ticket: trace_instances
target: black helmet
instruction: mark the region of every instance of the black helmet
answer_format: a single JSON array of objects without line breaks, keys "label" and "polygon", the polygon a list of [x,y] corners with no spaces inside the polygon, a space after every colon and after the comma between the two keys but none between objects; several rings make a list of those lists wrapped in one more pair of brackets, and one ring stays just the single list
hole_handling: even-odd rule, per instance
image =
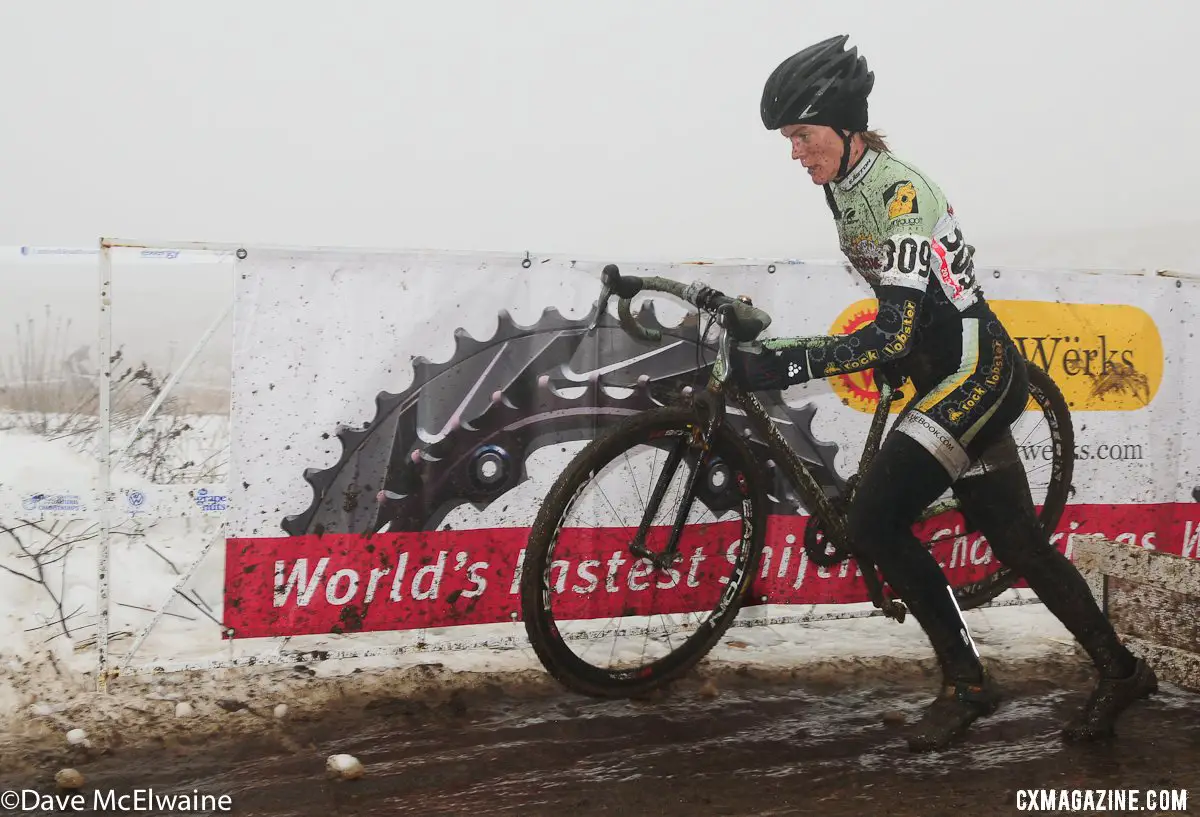
[{"label": "black helmet", "polygon": [[826,125],[841,130],[854,132],[867,130],[867,98],[873,86],[874,75],[868,68],[865,58],[858,56],[857,49],[843,50],[849,35],[839,35],[806,48],[783,61],[772,73],[765,84],[760,109],[762,120],[767,130],[775,130],[790,124]]}]

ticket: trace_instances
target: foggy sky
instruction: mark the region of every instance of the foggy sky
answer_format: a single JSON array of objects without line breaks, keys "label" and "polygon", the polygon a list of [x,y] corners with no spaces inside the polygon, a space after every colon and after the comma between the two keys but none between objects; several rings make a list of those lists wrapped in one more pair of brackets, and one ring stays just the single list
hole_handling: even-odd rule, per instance
[{"label": "foggy sky", "polygon": [[835,231],[820,190],[789,157],[786,140],[763,129],[757,112],[762,83],[775,64],[794,51],[837,33],[849,33],[877,73],[869,120],[887,133],[895,151],[933,177],[948,195],[981,259],[1180,267],[1200,261],[1189,242],[1199,223],[1200,172],[1189,153],[1200,140],[1193,41],[1200,12],[1188,2],[845,2],[652,0],[453,2],[39,2],[0,5],[3,123],[0,127],[0,244],[94,245],[99,236],[260,243],[557,252],[613,258],[836,257]]}]

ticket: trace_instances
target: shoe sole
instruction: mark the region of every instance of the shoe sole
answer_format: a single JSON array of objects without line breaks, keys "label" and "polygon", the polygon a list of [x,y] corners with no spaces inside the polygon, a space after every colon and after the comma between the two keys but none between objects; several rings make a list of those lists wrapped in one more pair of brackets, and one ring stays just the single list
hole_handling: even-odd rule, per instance
[{"label": "shoe sole", "polygon": [[954,744],[959,741],[970,731],[970,727],[979,719],[994,714],[1000,706],[1000,700],[988,705],[969,721],[961,725],[949,735],[945,741],[926,744],[916,743],[910,738],[907,743],[910,753],[925,753],[949,748]]},{"label": "shoe sole", "polygon": [[1116,734],[1115,729],[1115,722],[1118,717],[1137,702],[1148,698],[1159,691],[1157,677],[1150,669],[1150,682],[1124,707],[1113,716],[1113,724],[1106,730],[1092,731],[1081,727],[1073,728],[1069,726],[1061,730],[1062,737],[1067,741],[1073,743],[1092,742],[1114,738]]}]

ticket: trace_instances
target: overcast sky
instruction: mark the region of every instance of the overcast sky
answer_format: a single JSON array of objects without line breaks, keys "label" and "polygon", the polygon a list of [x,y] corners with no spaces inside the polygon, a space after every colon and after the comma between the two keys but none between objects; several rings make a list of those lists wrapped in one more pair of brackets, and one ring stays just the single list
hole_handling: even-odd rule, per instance
[{"label": "overcast sky", "polygon": [[1079,244],[1078,233],[1095,234],[1097,241],[1136,241],[1148,264],[1178,265],[1197,257],[1188,244],[1200,223],[1200,167],[1190,155],[1200,141],[1200,71],[1195,66],[1199,10],[1193,0],[976,2],[740,0],[518,0],[334,2],[185,0],[169,2],[6,2],[1,7],[0,244],[94,244],[99,236],[279,243],[558,252],[605,257],[835,257],[836,235],[820,191],[789,158],[786,140],[762,128],[757,108],[765,76],[788,54],[835,33],[849,33],[877,73],[869,120],[890,136],[893,148],[942,184],[984,259],[1024,258],[1022,242],[1095,264],[1118,258]]}]

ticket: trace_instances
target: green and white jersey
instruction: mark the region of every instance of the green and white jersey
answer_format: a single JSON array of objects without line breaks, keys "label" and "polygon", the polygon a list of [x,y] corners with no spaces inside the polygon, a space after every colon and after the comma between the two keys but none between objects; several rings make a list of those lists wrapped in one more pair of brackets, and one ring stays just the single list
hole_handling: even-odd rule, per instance
[{"label": "green and white jersey", "polygon": [[957,219],[942,190],[918,169],[892,155],[868,150],[846,178],[828,187],[842,249],[852,265],[875,288],[892,285],[926,291],[931,277],[937,284],[931,293],[935,307],[951,306],[960,313],[983,298],[974,276],[973,260],[974,248],[965,241]]},{"label": "green and white jersey", "polygon": [[804,349],[808,372],[820,378],[873,368],[910,377],[918,393],[894,429],[914,439],[938,459],[955,480],[967,467],[971,443],[1005,402],[1010,388],[1024,383],[1019,352],[986,301],[974,273],[974,249],[965,239],[957,218],[940,188],[918,169],[892,155],[868,150],[843,180],[825,186],[843,250],[853,267],[869,282],[879,301],[876,319],[849,334],[779,341],[779,348]]},{"label": "green and white jersey", "polygon": [[762,343],[786,369],[776,378],[785,383],[881,368],[885,376],[893,374],[910,377],[918,392],[894,428],[927,449],[955,480],[968,468],[972,443],[1002,407],[1023,403],[1024,396],[1008,399],[1010,388],[1027,388],[1019,352],[986,301],[974,274],[974,248],[965,240],[957,218],[939,187],[915,167],[889,154],[867,151],[842,181],[824,186],[843,250],[853,267],[868,281],[878,298],[878,312],[872,321],[847,334],[770,339]]},{"label": "green and white jersey", "polygon": [[965,240],[957,218],[939,187],[919,170],[892,155],[868,150],[842,181],[825,185],[826,195],[836,223],[843,252],[876,293],[880,305],[875,320],[849,334],[783,339],[768,342],[772,348],[806,348],[809,373],[815,377],[830,377],[887,365],[898,373],[912,377],[919,388],[935,383],[963,366],[963,352],[975,342],[966,336],[982,320],[986,326],[996,322],[974,275],[974,248]]}]

